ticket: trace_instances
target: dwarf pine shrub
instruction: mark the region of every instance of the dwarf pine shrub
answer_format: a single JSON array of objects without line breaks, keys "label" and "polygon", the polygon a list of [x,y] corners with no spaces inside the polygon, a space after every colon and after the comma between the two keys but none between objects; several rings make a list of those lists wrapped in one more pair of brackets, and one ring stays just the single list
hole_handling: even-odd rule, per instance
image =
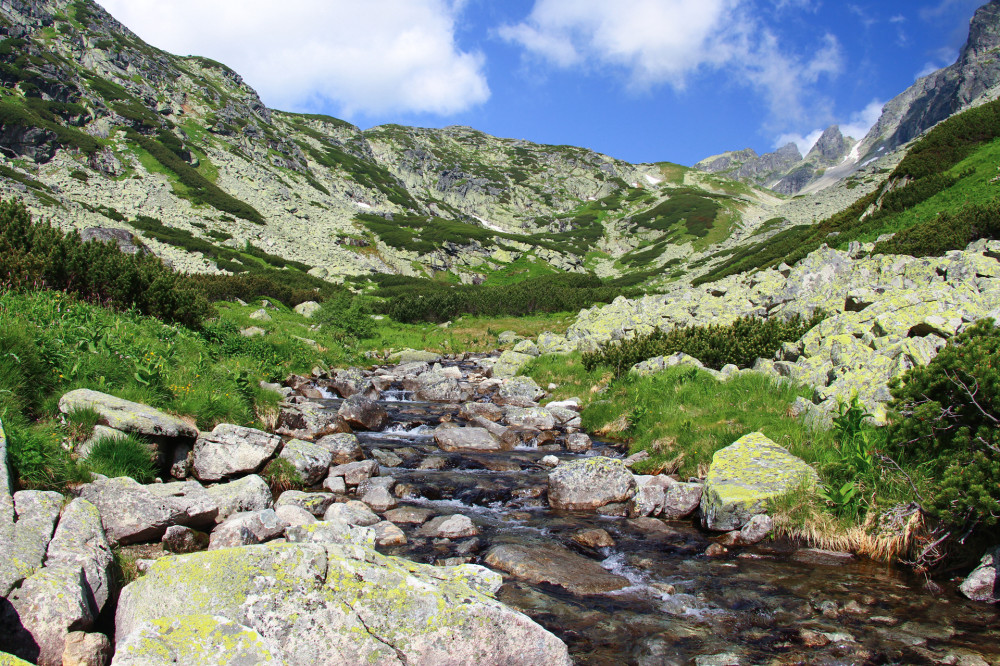
[{"label": "dwarf pine shrub", "polygon": [[649,334],[620,342],[582,356],[584,367],[589,371],[601,365],[611,368],[617,376],[625,375],[634,364],[659,356],[669,356],[679,351],[699,359],[705,366],[718,370],[729,363],[748,368],[760,357],[768,358],[774,355],[783,343],[797,340],[823,319],[823,315],[818,313],[807,320],[797,315],[787,319],[778,317],[767,319],[749,316],[738,319],[731,324],[684,327],[675,328],[669,331],[657,330]]},{"label": "dwarf pine shrub", "polygon": [[975,530],[994,529],[1000,519],[1000,331],[987,319],[959,335],[927,366],[912,369],[893,388],[895,417],[888,431],[888,450],[902,468],[919,470],[919,477],[933,480],[920,489],[923,508],[940,520],[957,540]]}]

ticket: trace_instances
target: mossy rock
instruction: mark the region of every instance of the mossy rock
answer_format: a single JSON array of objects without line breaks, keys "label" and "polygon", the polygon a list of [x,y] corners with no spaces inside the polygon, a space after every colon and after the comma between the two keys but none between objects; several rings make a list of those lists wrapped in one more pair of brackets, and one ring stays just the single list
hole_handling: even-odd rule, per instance
[{"label": "mossy rock", "polygon": [[740,529],[754,515],[766,513],[769,501],[800,487],[803,483],[813,485],[819,481],[816,472],[806,463],[758,432],[746,435],[731,445],[715,453],[709,474],[706,479],[701,504],[702,520],[705,527],[717,531],[728,531]]}]

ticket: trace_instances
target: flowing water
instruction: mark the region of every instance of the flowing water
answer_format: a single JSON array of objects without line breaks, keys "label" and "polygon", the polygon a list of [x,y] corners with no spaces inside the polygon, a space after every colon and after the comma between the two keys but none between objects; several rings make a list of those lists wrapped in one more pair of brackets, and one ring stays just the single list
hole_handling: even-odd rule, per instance
[{"label": "flowing water", "polygon": [[[551,511],[544,495],[549,469],[539,461],[553,452],[562,460],[578,457],[552,446],[498,453],[444,453],[435,446],[431,430],[445,417],[460,423],[455,405],[416,402],[397,385],[385,392],[381,404],[389,411],[393,423],[385,432],[358,434],[367,456],[383,459],[382,476],[392,476],[408,495],[399,505],[429,508],[437,515],[461,513],[471,518],[481,532],[477,537],[455,540],[423,538],[416,534],[417,526],[402,525],[409,543],[381,551],[428,563],[478,562],[490,547],[499,544],[562,544],[632,583],[621,591],[578,597],[553,584],[532,585],[509,576],[498,594],[500,600],[532,617],[567,643],[573,657],[580,664],[702,665],[753,664],[1000,664],[1000,611],[964,600],[950,584],[936,594],[925,590],[923,578],[866,560],[833,565],[794,559],[795,545],[781,542],[734,550],[722,559],[705,556],[711,537],[693,522],[668,522]],[[610,548],[590,548],[576,544],[570,537],[584,529],[606,529],[616,544]],[[597,444],[591,454],[619,456],[614,449]],[[341,403],[333,398],[326,401],[333,410]]]}]

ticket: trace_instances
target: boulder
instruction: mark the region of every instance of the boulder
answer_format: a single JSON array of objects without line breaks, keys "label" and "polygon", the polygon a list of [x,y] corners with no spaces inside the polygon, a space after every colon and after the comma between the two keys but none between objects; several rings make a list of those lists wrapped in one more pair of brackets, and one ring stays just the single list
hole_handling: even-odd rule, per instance
[{"label": "boulder", "polygon": [[[5,596],[26,578],[36,572],[42,566],[64,499],[59,493],[40,491],[21,491],[8,498],[12,513],[9,523],[0,518],[0,597]],[[16,514],[17,522],[12,522]]]},{"label": "boulder", "polygon": [[451,427],[441,426],[434,431],[434,440],[443,451],[449,452],[474,450],[479,451],[491,451],[508,450],[512,447],[507,447],[486,429],[475,427]]},{"label": "boulder", "polygon": [[375,531],[376,541],[376,545],[385,547],[403,545],[407,544],[407,539],[403,531],[397,526],[389,521],[383,521],[376,524],[371,528]]},{"label": "boulder", "polygon": [[679,366],[683,366],[701,369],[705,367],[701,361],[682,352],[678,352],[670,356],[666,357],[660,356],[638,363],[631,368],[630,372],[634,373],[640,376],[649,376],[661,372],[667,368]]},{"label": "boulder", "polygon": [[330,480],[335,478],[342,477],[344,482],[348,486],[357,486],[365,480],[380,475],[380,469],[377,461],[371,460],[363,460],[333,467],[329,471],[327,481],[324,483],[329,484]]},{"label": "boulder", "polygon": [[491,422],[499,421],[503,415],[503,410],[498,406],[492,403],[480,402],[467,402],[462,404],[459,413],[459,417],[468,421],[480,417]]},{"label": "boulder", "polygon": [[282,507],[289,506],[299,507],[315,517],[323,516],[327,509],[334,503],[336,499],[334,495],[330,493],[308,492],[293,490],[283,491],[275,502],[274,507],[276,510]]},{"label": "boulder", "polygon": [[637,489],[635,494],[628,502],[629,516],[633,518],[637,517],[658,516],[663,511],[666,491],[674,481],[668,477],[662,476],[636,476]]},{"label": "boulder", "polygon": [[692,515],[700,506],[703,493],[703,485],[698,483],[685,483],[679,482],[669,485],[666,490],[661,516],[667,520],[680,520]]},{"label": "boulder", "polygon": [[703,524],[708,530],[727,531],[740,529],[752,516],[766,512],[768,502],[805,484],[816,485],[818,478],[815,471],[804,462],[760,433],[752,433],[741,438],[731,445],[715,453],[705,484],[700,506]]},{"label": "boulder", "polygon": [[148,488],[127,477],[100,480],[80,487],[80,496],[97,507],[107,537],[114,543],[122,545],[160,540],[168,526],[182,523],[187,515],[183,506],[167,497],[159,497]]},{"label": "boulder", "polygon": [[365,491],[361,496],[361,501],[370,507],[373,511],[381,513],[392,509],[396,507],[398,503],[396,499],[385,486],[374,486]]},{"label": "boulder", "polygon": [[411,507],[407,506],[398,508],[385,512],[385,518],[388,520],[398,524],[422,524],[433,516],[433,511],[429,509],[418,507]]},{"label": "boulder", "polygon": [[231,516],[213,530],[210,539],[209,550],[259,544],[279,537],[283,535],[287,526],[279,520],[273,509],[267,509],[262,511],[238,513]]},{"label": "boulder", "polygon": [[431,538],[459,539],[478,535],[479,531],[473,522],[466,516],[459,514],[440,516],[432,519],[421,526],[417,533],[420,536]]},{"label": "boulder", "polygon": [[576,350],[576,345],[568,340],[563,336],[554,334],[550,332],[542,332],[537,339],[537,349],[540,354],[569,354]]},{"label": "boulder", "polygon": [[259,511],[272,507],[272,493],[266,482],[260,477],[256,475],[251,475],[225,484],[221,484],[207,488],[206,492],[219,509],[216,520],[220,521],[237,512],[246,512]]},{"label": "boulder", "polygon": [[202,485],[193,481],[185,482],[155,483],[143,487],[155,497],[168,501],[184,515],[179,521],[186,526],[203,527],[213,525],[218,517],[219,509],[218,503]]},{"label": "boulder", "polygon": [[511,378],[515,377],[520,373],[521,369],[534,359],[534,356],[527,354],[509,350],[503,352],[489,370],[488,376],[498,378]]},{"label": "boulder", "polygon": [[101,424],[124,432],[156,437],[183,438],[194,439],[199,435],[197,429],[179,418],[142,404],[129,401],[88,389],[77,389],[62,396],[59,402],[60,413],[68,414],[78,409],[92,409],[101,415]]},{"label": "boulder", "polygon": [[533,428],[539,430],[552,430],[555,426],[555,419],[552,413],[548,409],[540,407],[534,407],[528,408],[513,406],[504,407],[504,419],[509,426],[528,428]]},{"label": "boulder", "polygon": [[351,545],[372,547],[376,545],[377,534],[374,528],[365,526],[351,525],[338,520],[320,521],[299,526],[291,527],[286,530],[286,537],[289,543],[312,544],[324,544]]},{"label": "boulder", "polygon": [[622,589],[632,584],[628,579],[611,573],[592,560],[577,554],[558,544],[502,544],[489,549],[483,560],[490,566],[506,572],[517,578],[533,584],[545,583],[561,587],[575,595],[588,595],[606,593]]},{"label": "boulder", "polygon": [[210,434],[200,436],[194,445],[193,472],[195,477],[202,481],[218,481],[228,477],[258,472],[273,456],[282,442],[279,436],[250,428],[228,424],[218,424]]},{"label": "boulder", "polygon": [[345,503],[337,503],[330,506],[323,517],[323,521],[337,521],[345,524],[365,527],[374,525],[382,521],[365,503],[354,500],[351,500]]},{"label": "boulder", "polygon": [[306,301],[294,307],[294,311],[305,318],[310,319],[323,307],[318,303],[314,301]]},{"label": "boulder", "polygon": [[523,354],[533,357],[536,357],[540,355],[539,350],[535,343],[529,340],[523,340],[516,344],[511,351],[514,353]]},{"label": "boulder", "polygon": [[95,506],[83,499],[77,498],[70,502],[63,510],[55,533],[48,546],[45,563],[46,567],[61,565],[79,566],[82,571],[82,583],[85,597],[95,618],[100,613],[118,588],[113,573],[113,557],[110,545],[104,532],[100,514]]},{"label": "boulder", "polygon": [[771,517],[765,514],[759,514],[752,517],[740,530],[739,543],[743,545],[754,545],[764,540],[773,529],[774,525]]},{"label": "boulder", "polygon": [[195,552],[203,550],[207,548],[209,544],[209,535],[203,532],[196,531],[186,526],[170,526],[165,532],[161,541],[164,551],[177,554],[183,554]]},{"label": "boulder", "polygon": [[312,486],[324,478],[332,463],[332,454],[329,449],[318,444],[297,439],[292,439],[286,443],[279,457],[292,465],[298,474],[303,485]]},{"label": "boulder", "polygon": [[470,385],[464,384],[456,377],[450,376],[442,371],[437,370],[427,372],[414,379],[404,379],[403,383],[405,388],[414,391],[415,399],[433,402],[461,403],[470,399],[474,393]]},{"label": "boulder", "polygon": [[389,361],[400,365],[404,365],[414,363],[427,363],[431,364],[440,362],[442,358],[440,354],[423,350],[416,350],[408,348],[390,355]]},{"label": "boulder", "polygon": [[[61,666],[107,666],[111,663],[112,649],[111,641],[104,634],[75,631],[67,635],[63,652]],[[0,664],[4,663],[0,659]]]},{"label": "boulder", "polygon": [[566,441],[566,447],[569,452],[574,453],[585,453],[592,448],[592,440],[586,433],[575,433],[567,436]]},{"label": "boulder", "polygon": [[531,377],[517,376],[506,380],[500,385],[494,398],[494,402],[499,405],[510,405],[526,407],[532,406],[546,394]]},{"label": "boulder", "polygon": [[385,409],[373,400],[360,395],[353,395],[344,401],[338,412],[338,416],[346,422],[353,428],[370,431],[381,431],[388,425],[389,417]]},{"label": "boulder", "polygon": [[305,402],[281,410],[275,430],[277,434],[290,436],[295,438],[312,440],[331,434],[350,432],[350,426],[334,412],[328,410],[321,404]]},{"label": "boulder", "polygon": [[369,383],[369,380],[365,372],[359,368],[349,368],[349,369],[337,371],[330,383],[330,387],[339,395],[344,398],[348,398],[354,395],[359,394],[364,392]]},{"label": "boulder", "polygon": [[311,524],[317,521],[316,517],[308,511],[298,506],[292,505],[283,505],[275,508],[275,512],[279,520],[290,527],[306,525]]},{"label": "boulder", "polygon": [[183,663],[205,663],[200,655],[233,654],[252,645],[256,651],[239,663],[264,663],[268,658],[291,665],[381,663],[435,664],[481,663],[570,665],[566,645],[524,615],[499,603],[491,596],[500,584],[498,576],[475,566],[435,567],[379,554],[369,548],[292,543],[231,549],[161,559],[123,591],[115,621],[121,663],[157,666],[173,663],[175,653]]},{"label": "boulder", "polygon": [[635,494],[636,484],[634,477],[625,467],[621,460],[602,457],[591,457],[562,463],[549,474],[548,481],[549,487],[548,496],[551,507],[560,510],[583,510],[592,511],[607,504],[625,502]]},{"label": "boulder", "polygon": [[963,595],[971,600],[990,603],[1000,603],[1000,549],[996,549],[993,553],[989,553],[983,557],[979,565],[962,583],[959,588]]},{"label": "boulder", "polygon": [[332,464],[337,465],[341,465],[362,459],[364,455],[356,436],[350,433],[337,433],[339,434],[327,435],[317,440],[316,444],[329,450],[332,455]]},{"label": "boulder", "polygon": [[611,548],[615,546],[615,541],[607,531],[603,529],[591,529],[579,531],[571,537],[574,542],[587,548]]}]

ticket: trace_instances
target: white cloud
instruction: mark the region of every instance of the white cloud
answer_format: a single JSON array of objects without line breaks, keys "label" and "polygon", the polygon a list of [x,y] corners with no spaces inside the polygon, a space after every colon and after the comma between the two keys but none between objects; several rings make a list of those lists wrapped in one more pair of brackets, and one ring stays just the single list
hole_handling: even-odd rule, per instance
[{"label": "white cloud", "polygon": [[[850,115],[847,121],[839,124],[841,133],[846,137],[850,137],[860,141],[877,122],[882,112],[883,102],[875,98],[865,108]],[[791,142],[796,144],[803,156],[809,152],[823,133],[825,129],[816,129],[806,134],[794,133],[784,133],[775,140],[773,147],[777,149]]]},{"label": "white cloud", "polygon": [[[751,0],[619,0],[613,4],[602,0],[536,0],[530,15],[521,23],[500,27],[499,36],[524,48],[526,53],[561,68],[589,66],[626,73],[629,87],[642,90],[663,83],[682,90],[690,76],[712,70],[728,72],[735,81],[748,83],[766,97],[774,117],[781,121],[800,120],[812,114],[806,109],[822,105],[825,100],[806,101],[815,94],[808,88],[824,76],[836,76],[842,70],[842,53],[836,38],[827,34],[817,50],[807,57],[788,52],[757,15]],[[776,0],[776,8],[812,8],[810,0]]]},{"label": "white cloud", "polygon": [[312,110],[331,103],[347,118],[359,113],[413,112],[446,115],[461,112],[486,101],[491,96],[483,70],[485,59],[481,53],[462,51],[456,43],[454,26],[465,3],[461,0],[285,0],[279,4],[260,0],[100,0],[106,9],[150,43],[175,53],[203,55],[225,63],[243,75],[270,106],[294,110]]}]

